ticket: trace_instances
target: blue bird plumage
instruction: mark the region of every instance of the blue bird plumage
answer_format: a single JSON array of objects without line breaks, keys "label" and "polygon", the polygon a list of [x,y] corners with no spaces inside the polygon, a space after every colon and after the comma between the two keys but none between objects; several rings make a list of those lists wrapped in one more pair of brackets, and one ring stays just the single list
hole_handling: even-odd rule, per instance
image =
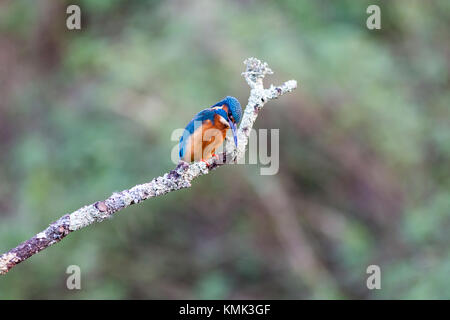
[{"label": "blue bird plumage", "polygon": [[[204,151],[207,153],[205,158],[210,156],[212,150],[212,155],[216,148],[222,143],[228,128],[232,129],[235,144],[237,145],[237,133],[236,124],[239,123],[242,117],[242,109],[238,100],[234,97],[228,96],[227,97],[208,108],[201,111],[188,123],[182,136],[179,143],[179,156],[186,161],[191,161],[204,160]],[[214,139],[208,138],[204,138],[209,129],[217,129],[223,135],[215,135]],[[202,153],[201,157],[194,155],[193,150],[195,145],[202,149]],[[207,150],[209,146],[211,150]]]}]

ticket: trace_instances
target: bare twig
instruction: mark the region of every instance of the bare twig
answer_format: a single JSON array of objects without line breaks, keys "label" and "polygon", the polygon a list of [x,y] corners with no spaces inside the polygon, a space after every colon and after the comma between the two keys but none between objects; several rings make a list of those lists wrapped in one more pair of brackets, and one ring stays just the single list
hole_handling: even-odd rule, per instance
[{"label": "bare twig", "polygon": [[115,213],[133,204],[177,190],[190,187],[192,180],[223,164],[234,163],[245,154],[245,150],[251,130],[259,112],[265,103],[295,89],[298,85],[295,80],[288,81],[280,86],[263,89],[263,78],[272,72],[268,65],[255,58],[245,59],[246,71],[242,73],[251,89],[250,96],[238,132],[238,147],[236,148],[231,140],[227,139],[224,153],[218,158],[211,158],[208,162],[209,167],[204,162],[187,163],[181,160],[175,169],[151,181],[111,195],[108,199],[85,206],[70,214],[66,214],[58,220],[50,224],[48,228],[11,250],[0,256],[0,274],[5,274],[14,266],[46,248],[58,242],[71,232],[85,227],[95,222],[100,222],[110,217]]}]

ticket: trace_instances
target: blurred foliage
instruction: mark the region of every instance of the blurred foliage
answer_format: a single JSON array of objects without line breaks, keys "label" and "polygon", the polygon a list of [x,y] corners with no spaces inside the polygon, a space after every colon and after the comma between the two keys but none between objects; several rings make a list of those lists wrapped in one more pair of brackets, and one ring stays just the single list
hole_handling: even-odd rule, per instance
[{"label": "blurred foliage", "polygon": [[[105,198],[113,192],[147,181],[173,168],[169,155],[176,142],[171,140],[172,129],[184,127],[194,113],[228,95],[234,95],[245,105],[249,89],[241,76],[243,59],[252,55],[268,62],[276,73],[265,84],[297,79],[300,85],[296,92],[268,104],[255,125],[259,128],[280,128],[280,172],[274,176],[259,176],[259,165],[229,166],[195,181],[194,186],[126,209],[111,220],[72,234],[67,239],[22,263],[0,280],[0,299],[62,298],[66,299],[135,298],[450,298],[450,232],[450,78],[450,1],[255,1],[139,1],[81,0],[82,31],[69,31],[65,27],[67,0],[13,0],[0,2],[0,252],[6,251],[45,228],[53,220],[84,205]],[[73,263],[82,269],[82,291],[67,291],[65,269]],[[376,3],[382,8],[382,30],[366,29],[367,5]],[[378,264],[382,271],[382,290],[366,289],[367,265]]]}]

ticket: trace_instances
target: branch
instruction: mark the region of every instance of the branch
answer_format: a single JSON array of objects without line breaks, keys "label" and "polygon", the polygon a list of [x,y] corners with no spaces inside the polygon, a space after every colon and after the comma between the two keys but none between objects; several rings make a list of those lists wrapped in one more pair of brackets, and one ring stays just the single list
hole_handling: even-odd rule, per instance
[{"label": "branch", "polygon": [[217,158],[208,159],[208,166],[203,162],[188,163],[183,161],[179,162],[175,169],[151,181],[111,195],[108,199],[85,206],[70,214],[66,214],[58,220],[52,223],[44,230],[28,240],[0,256],[0,274],[5,274],[14,266],[46,248],[60,241],[70,233],[88,226],[96,222],[100,222],[110,217],[115,213],[133,204],[177,190],[190,187],[192,180],[222,165],[235,162],[244,155],[250,132],[259,112],[265,103],[295,89],[298,85],[295,80],[288,81],[280,86],[264,89],[263,82],[265,75],[273,73],[267,64],[255,58],[250,58],[244,61],[246,65],[246,71],[242,73],[251,89],[249,99],[237,134],[238,138],[238,147],[236,148],[232,139],[227,139],[224,153]]}]

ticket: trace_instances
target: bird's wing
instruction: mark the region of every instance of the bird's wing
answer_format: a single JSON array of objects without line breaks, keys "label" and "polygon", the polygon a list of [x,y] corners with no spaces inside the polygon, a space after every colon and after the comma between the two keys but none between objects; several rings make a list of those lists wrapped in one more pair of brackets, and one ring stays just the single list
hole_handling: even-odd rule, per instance
[{"label": "bird's wing", "polygon": [[185,129],[183,134],[180,139],[179,146],[179,154],[180,158],[183,158],[186,150],[186,146],[188,141],[188,139],[198,127],[198,123],[202,123],[207,120],[210,120],[214,122],[214,114],[215,114],[214,110],[208,108],[201,111],[197,114],[194,117],[188,124]]}]

